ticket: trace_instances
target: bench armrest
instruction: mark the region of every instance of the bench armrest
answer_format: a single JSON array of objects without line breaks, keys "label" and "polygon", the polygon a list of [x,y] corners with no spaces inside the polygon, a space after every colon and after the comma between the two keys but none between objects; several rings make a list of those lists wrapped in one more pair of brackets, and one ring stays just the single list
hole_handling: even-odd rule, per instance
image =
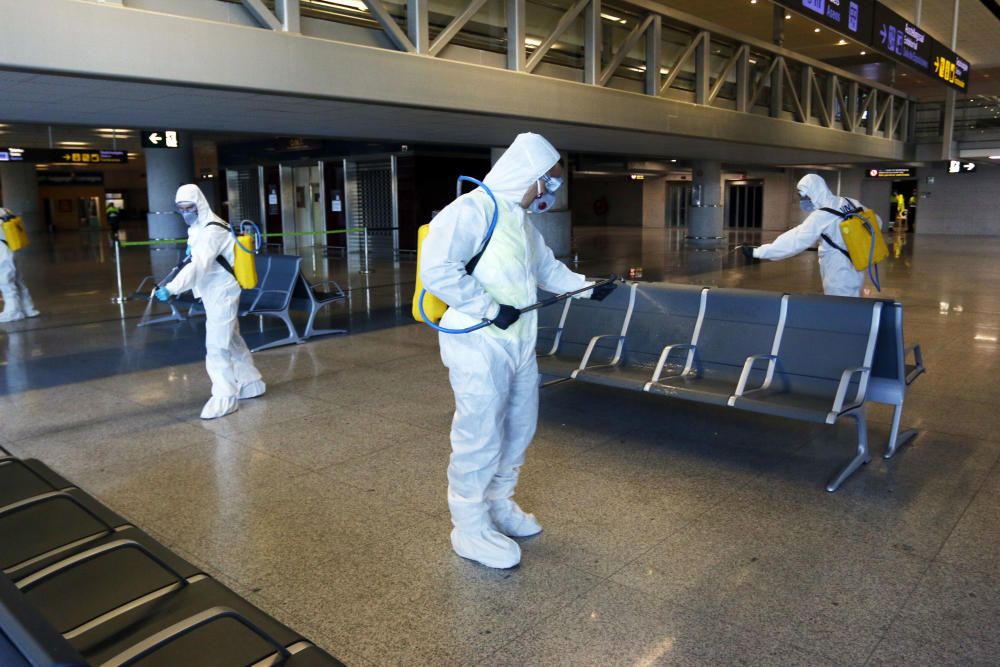
[{"label": "bench armrest", "polygon": [[135,549],[139,551],[176,579],[180,587],[188,585],[187,579],[173,567],[142,544],[130,539],[119,539],[81,552],[53,564],[17,582],[17,586],[20,590],[25,591],[45,580],[84,563],[95,559],[105,554],[126,549]]},{"label": "bench armrest", "polygon": [[768,387],[773,376],[776,363],[778,359],[777,355],[763,354],[749,356],[745,362],[738,383],[735,393],[736,397],[743,396],[746,391],[746,385],[749,380],[749,376],[754,366],[757,362],[766,360],[768,364],[766,376],[761,386],[750,390],[753,391]]},{"label": "bench armrest", "polygon": [[674,344],[665,346],[659,358],[655,371],[651,380],[652,384],[658,382],[661,376],[663,368],[670,354],[678,350],[687,350],[687,356],[684,369],[681,374],[687,373],[689,371],[695,355],[697,351],[696,345],[690,344]]},{"label": "bench armrest", "polygon": [[138,286],[134,291],[134,293],[138,293],[147,292],[147,294],[152,291],[151,289],[147,290],[145,289],[145,285],[150,281],[155,279],[152,275],[144,277]]},{"label": "bench armrest", "polygon": [[108,534],[114,533],[115,528],[99,516],[92,510],[87,507],[78,499],[62,490],[58,490],[40,494],[10,504],[6,506],[0,507],[0,518],[7,516],[34,506],[43,504],[50,501],[60,499],[68,501],[76,506],[91,517],[97,522],[104,526]]},{"label": "bench armrest", "polygon": [[616,365],[620,356],[622,344],[624,340],[624,336],[617,334],[606,334],[592,337],[580,363],[579,370],[585,370],[597,342],[602,339],[609,338],[618,338],[618,347],[610,365]]},{"label": "bench armrest", "polygon": [[257,306],[261,298],[265,294],[280,294],[285,295],[289,293],[289,290],[259,290],[250,306],[246,310],[243,314],[251,313]]},{"label": "bench armrest", "polygon": [[319,281],[315,283],[309,284],[310,289],[314,291],[317,287],[329,285],[334,285],[339,296],[342,298],[346,295],[345,294],[339,283],[333,280],[327,280],[323,281]]},{"label": "bench armrest", "polygon": [[144,658],[176,640],[205,625],[222,618],[228,618],[240,623],[267,643],[285,660],[291,657],[289,650],[264,630],[247,618],[230,608],[217,606],[200,612],[182,620],[149,637],[103,663],[103,667],[126,667],[137,663]]},{"label": "bench armrest", "polygon": [[871,369],[868,367],[858,367],[844,370],[841,376],[837,391],[832,408],[833,413],[838,414],[842,412],[847,391],[852,377],[860,373],[861,376],[857,393],[853,402],[850,407],[855,407],[863,403]]},{"label": "bench armrest", "polygon": [[904,361],[912,352],[915,363],[915,367],[905,378],[905,384],[908,385],[912,383],[916,378],[926,370],[923,362],[921,346],[917,344],[904,350]]}]

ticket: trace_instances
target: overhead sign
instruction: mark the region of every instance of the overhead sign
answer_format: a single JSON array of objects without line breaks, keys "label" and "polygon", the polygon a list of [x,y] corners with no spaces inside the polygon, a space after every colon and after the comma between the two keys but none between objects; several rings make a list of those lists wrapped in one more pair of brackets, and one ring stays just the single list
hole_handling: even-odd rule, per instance
[{"label": "overhead sign", "polygon": [[966,162],[958,160],[952,160],[948,162],[948,172],[952,174],[959,174],[966,173],[964,174],[975,173],[977,166],[975,162]]},{"label": "overhead sign", "polygon": [[967,90],[969,79],[969,63],[950,49],[935,41],[932,50],[932,73],[936,78],[961,91]]},{"label": "overhead sign", "polygon": [[869,168],[866,173],[867,177],[872,178],[889,178],[893,179],[910,178],[915,178],[915,171],[911,168]]},{"label": "overhead sign", "polygon": [[932,50],[932,39],[923,31],[898,14],[888,9],[883,4],[876,4],[874,14],[874,22],[871,45],[897,60],[925,72],[931,72]]},{"label": "overhead sign", "polygon": [[875,4],[874,0],[776,0],[777,4],[783,5],[832,28],[836,31],[863,43],[869,43],[871,38],[874,8]]},{"label": "overhead sign", "polygon": [[179,143],[178,130],[160,129],[155,129],[151,130],[142,130],[142,146],[148,148],[163,148],[176,149],[180,147]]},{"label": "overhead sign", "polygon": [[0,148],[0,162],[19,162],[24,161],[24,149],[15,147],[8,147],[6,148]]},{"label": "overhead sign", "polygon": [[124,164],[128,162],[128,155],[126,151],[117,151],[82,149],[28,149],[9,147],[0,149],[0,162],[20,162],[70,164]]}]

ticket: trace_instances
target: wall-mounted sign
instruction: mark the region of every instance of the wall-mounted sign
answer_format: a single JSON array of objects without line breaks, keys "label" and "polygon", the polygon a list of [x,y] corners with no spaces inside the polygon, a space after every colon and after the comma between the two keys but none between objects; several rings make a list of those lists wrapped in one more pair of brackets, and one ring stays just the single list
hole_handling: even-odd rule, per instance
[{"label": "wall-mounted sign", "polygon": [[957,160],[951,160],[947,163],[948,173],[955,174],[963,174],[975,173],[977,166],[975,162],[969,162]]},{"label": "wall-mounted sign", "polygon": [[165,129],[142,130],[141,138],[143,147],[148,148],[162,148],[175,149],[180,148],[179,139],[177,130]]},{"label": "wall-mounted sign", "polygon": [[777,4],[783,5],[830,27],[836,31],[863,43],[867,43],[871,40],[875,0],[776,0]]},{"label": "wall-mounted sign", "polygon": [[932,65],[931,72],[936,78],[961,91],[965,91],[968,87],[969,75],[969,63],[951,50],[938,42],[934,42],[932,50]]},{"label": "wall-mounted sign", "polygon": [[116,151],[81,149],[38,149],[32,148],[26,149],[11,147],[7,148],[0,148],[0,162],[20,162],[70,164],[125,164],[128,160],[128,154],[124,151]]},{"label": "wall-mounted sign", "polygon": [[895,59],[925,72],[931,72],[932,50],[932,40],[925,32],[883,5],[876,3],[874,13],[874,22],[871,45]]},{"label": "wall-mounted sign", "polygon": [[891,179],[915,178],[915,171],[911,168],[871,168],[866,171],[866,176],[870,178]]}]

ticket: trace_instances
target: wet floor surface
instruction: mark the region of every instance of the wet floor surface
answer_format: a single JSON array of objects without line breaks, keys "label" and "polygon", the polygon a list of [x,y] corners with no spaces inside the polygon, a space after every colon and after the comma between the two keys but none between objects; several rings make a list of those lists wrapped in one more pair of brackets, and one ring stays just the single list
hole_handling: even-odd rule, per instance
[{"label": "wet floor surface", "polygon": [[[136,328],[144,302],[113,306],[114,266],[99,237],[85,235],[37,241],[21,259],[42,317],[3,326],[3,364],[0,368],[0,443],[19,456],[39,458],[244,595],[352,665],[595,664],[995,665],[1000,649],[1000,418],[997,414],[1000,323],[1000,239],[911,236],[882,269],[883,295],[903,301],[907,343],[921,342],[929,371],[912,386],[902,422],[922,433],[889,462],[880,458],[891,414],[879,405],[869,411],[874,459],[833,495],[823,491],[823,482],[853,453],[852,425],[820,426],[569,383],[543,390],[538,434],[529,452],[517,498],[546,527],[542,535],[522,541],[523,565],[511,571],[489,571],[451,553],[445,493],[452,397],[433,332],[408,320],[414,262],[374,258],[372,274],[360,275],[358,263],[311,252],[306,262],[311,278],[338,280],[350,294],[348,303],[332,306],[326,323],[352,332],[255,354],[269,392],[225,419],[203,423],[197,415],[208,394],[201,320]],[[748,265],[732,250],[688,251],[677,232],[585,228],[574,232],[578,270],[595,276],[642,266],[644,279],[777,290],[820,291],[815,253],[783,262]],[[150,251],[129,249],[124,258],[126,285],[133,288],[150,269]],[[252,343],[281,335],[280,327],[246,318],[242,330]]]}]

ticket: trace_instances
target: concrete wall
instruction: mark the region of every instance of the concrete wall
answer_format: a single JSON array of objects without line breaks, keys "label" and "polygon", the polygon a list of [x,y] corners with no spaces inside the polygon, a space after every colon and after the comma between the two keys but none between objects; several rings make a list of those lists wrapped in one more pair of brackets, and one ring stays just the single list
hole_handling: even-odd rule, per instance
[{"label": "concrete wall", "polygon": [[[920,178],[919,185],[920,196],[916,219],[916,234],[929,234],[989,235],[1000,236],[1000,168],[987,164],[981,164],[975,174],[949,174],[943,165],[919,169]],[[928,175],[934,178],[934,184],[926,183]],[[889,192],[885,192],[884,200],[888,201]]]}]

